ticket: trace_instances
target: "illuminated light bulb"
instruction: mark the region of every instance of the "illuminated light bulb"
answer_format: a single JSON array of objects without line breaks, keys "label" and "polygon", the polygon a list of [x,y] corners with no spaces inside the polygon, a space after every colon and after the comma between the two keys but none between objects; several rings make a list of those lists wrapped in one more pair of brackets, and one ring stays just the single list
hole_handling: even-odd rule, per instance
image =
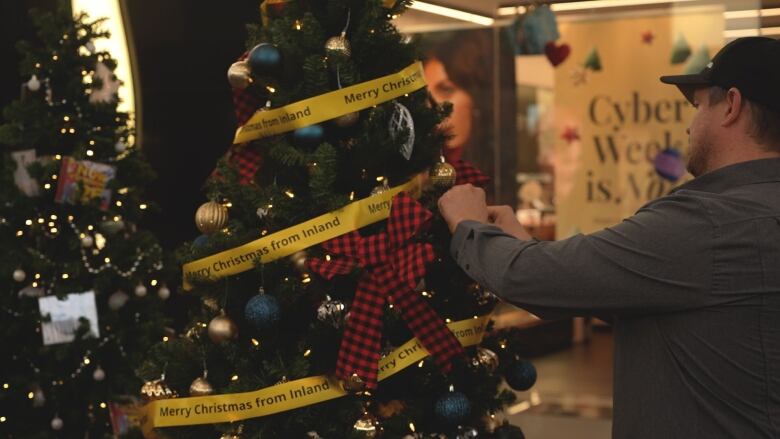
[{"label": "illuminated light bulb", "polygon": [[60,130],[61,134],[64,134],[68,131],[64,128],[63,128]]},{"label": "illuminated light bulb", "polygon": [[19,237],[23,235],[23,231],[19,230],[18,230],[16,234],[17,237]]},{"label": "illuminated light bulb", "polygon": [[45,189],[49,189],[51,188],[51,184],[47,183],[44,186]]},{"label": "illuminated light bulb", "polygon": [[95,145],[95,141],[94,140],[90,140],[89,143],[89,145],[93,146]]},{"label": "illuminated light bulb", "polygon": [[70,120],[69,116],[65,116],[64,115],[63,120],[67,122],[68,121]]},{"label": "illuminated light bulb", "polygon": [[105,409],[107,406],[108,405],[104,402],[101,402],[100,405],[101,408]]},{"label": "illuminated light bulb", "polygon": [[287,190],[286,192],[285,190],[285,194],[291,199],[295,197],[294,193],[291,191]]},{"label": "illuminated light bulb", "polygon": [[94,155],[94,152],[91,150],[87,150],[86,153],[87,156],[91,156],[90,157]]},{"label": "illuminated light bulb", "polygon": [[75,133],[75,129],[73,128],[71,128],[67,131],[72,134]]},{"label": "illuminated light bulb", "polygon": [[50,227],[54,227],[55,225],[55,223],[53,222],[49,222],[48,225]]},{"label": "illuminated light bulb", "polygon": [[148,207],[147,204],[140,204],[139,208],[142,210],[148,209],[146,208]]},{"label": "illuminated light bulb", "polygon": [[37,220],[39,224],[42,224],[46,221],[42,218],[40,218]]},{"label": "illuminated light bulb", "polygon": [[91,361],[90,360],[88,357],[84,357],[83,364],[85,365],[89,365]]},{"label": "illuminated light bulb", "polygon": [[111,262],[110,258],[109,257],[105,257],[104,260],[106,264],[107,262],[107,264]]},{"label": "illuminated light bulb", "polygon": [[33,223],[34,222],[30,219],[29,219],[25,221],[25,224],[29,226],[31,226]]},{"label": "illuminated light bulb", "polygon": [[260,345],[260,341],[256,339],[252,338],[251,340],[252,344],[256,347],[259,347]]},{"label": "illuminated light bulb", "polygon": [[86,228],[90,231],[91,231],[95,228],[91,225],[90,225]]},{"label": "illuminated light bulb", "polygon": [[50,233],[55,234],[59,231],[58,230],[57,228],[51,228],[50,231]]},{"label": "illuminated light bulb", "polygon": [[55,159],[57,160],[61,160],[62,158],[63,157],[59,154],[57,154],[56,156],[55,154]]},{"label": "illuminated light bulb", "polygon": [[236,381],[240,378],[239,377],[238,375],[234,375],[231,377],[231,381]]},{"label": "illuminated light bulb", "polygon": [[116,206],[119,207],[123,206],[122,205],[122,202],[118,200],[116,202]]},{"label": "illuminated light bulb", "polygon": [[34,392],[30,391],[27,396],[28,396],[28,399],[33,399],[34,397]]},{"label": "illuminated light bulb", "polygon": [[312,352],[311,349],[307,349],[304,353],[303,355],[304,357],[308,357],[311,353]]},{"label": "illuminated light bulb", "polygon": [[158,283],[159,282],[155,279],[153,279],[150,281],[150,285],[152,286],[156,286]]},{"label": "illuminated light bulb", "polygon": [[53,220],[57,220],[58,217],[56,215],[52,214],[51,216],[50,214],[50,219]]},{"label": "illuminated light bulb", "polygon": [[52,58],[52,60],[57,61],[59,59],[57,55],[53,55]]},{"label": "illuminated light bulb", "polygon": [[61,279],[68,279],[69,277],[70,276],[66,273],[63,273],[61,277],[63,278]]},{"label": "illuminated light bulb", "polygon": [[169,341],[169,337],[165,336],[164,335],[162,339],[164,341],[162,342],[167,342]]}]

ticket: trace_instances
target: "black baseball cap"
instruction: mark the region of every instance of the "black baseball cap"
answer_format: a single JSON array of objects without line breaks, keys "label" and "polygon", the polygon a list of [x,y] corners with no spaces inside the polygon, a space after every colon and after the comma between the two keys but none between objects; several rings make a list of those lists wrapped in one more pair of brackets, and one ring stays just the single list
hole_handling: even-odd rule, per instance
[{"label": "black baseball cap", "polygon": [[669,76],[664,76],[659,79],[664,83],[676,85],[689,101],[692,102],[694,89],[704,86],[719,86],[726,89],[733,87],[739,89],[743,96],[751,101],[762,104],[771,110],[780,113],[780,40],[764,37],[746,37],[733,40],[721,49],[707,66],[700,72],[696,74]]}]

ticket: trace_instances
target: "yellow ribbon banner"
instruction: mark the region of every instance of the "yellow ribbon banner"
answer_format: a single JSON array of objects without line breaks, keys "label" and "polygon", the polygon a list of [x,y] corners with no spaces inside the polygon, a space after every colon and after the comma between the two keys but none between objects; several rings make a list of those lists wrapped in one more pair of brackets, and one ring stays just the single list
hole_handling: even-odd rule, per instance
[{"label": "yellow ribbon banner", "polygon": [[426,86],[423,74],[422,63],[418,61],[398,72],[372,80],[330,92],[274,109],[258,111],[242,126],[237,129],[233,144],[238,144],[277,134],[288,132],[300,128],[329,120],[374,106],[420,89]]},{"label": "yellow ribbon banner", "polygon": [[[139,419],[144,434],[150,434],[153,428],[231,422],[270,415],[311,405],[348,395],[336,381],[326,376],[315,376],[288,382],[251,392],[198,397],[178,398],[153,401],[140,408]],[[430,355],[415,337],[379,361],[379,381],[383,380],[414,364]],[[453,332],[463,346],[471,346],[479,344],[483,337],[489,316],[485,315],[448,324],[448,328]]]},{"label": "yellow ribbon banner", "polygon": [[263,263],[270,262],[323,242],[385,219],[389,216],[393,196],[403,191],[415,192],[419,184],[415,178],[408,182],[376,195],[371,196],[349,204],[338,210],[327,213],[312,219],[234,248],[183,265],[183,288],[189,291],[192,287],[190,280],[194,278],[214,280],[247,271],[253,268],[258,260]]}]

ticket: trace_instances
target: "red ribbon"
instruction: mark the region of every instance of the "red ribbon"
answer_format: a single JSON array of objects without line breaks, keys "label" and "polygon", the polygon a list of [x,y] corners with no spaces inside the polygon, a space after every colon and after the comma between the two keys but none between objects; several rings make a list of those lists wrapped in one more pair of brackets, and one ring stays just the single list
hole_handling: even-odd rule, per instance
[{"label": "red ribbon", "polygon": [[364,238],[354,231],[324,243],[323,248],[331,254],[330,260],[311,258],[307,263],[311,270],[329,280],[336,276],[351,273],[357,266],[363,269],[345,328],[336,366],[336,376],[346,381],[355,373],[366,383],[367,390],[376,388],[381,348],[383,310],[386,300],[393,304],[414,334],[433,357],[436,364],[445,372],[450,369],[452,358],[464,354],[462,346],[432,307],[414,290],[426,273],[426,265],[435,259],[433,247],[428,243],[410,242],[413,238],[430,223],[433,214],[408,195],[402,192],[394,198],[386,232]]}]

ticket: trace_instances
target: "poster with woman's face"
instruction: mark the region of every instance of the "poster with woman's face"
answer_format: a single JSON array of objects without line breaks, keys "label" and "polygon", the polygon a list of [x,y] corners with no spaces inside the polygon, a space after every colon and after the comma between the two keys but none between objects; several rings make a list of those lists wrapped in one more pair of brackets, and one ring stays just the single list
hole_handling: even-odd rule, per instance
[{"label": "poster with woman's face", "polygon": [[503,39],[503,33],[493,29],[467,29],[462,30],[417,34],[424,57],[424,72],[431,98],[438,103],[448,102],[452,104],[452,114],[440,127],[451,136],[442,152],[450,163],[462,159],[472,162],[494,179],[488,192],[492,202],[513,205],[515,200],[516,147],[515,110],[515,82],[513,53]]}]

